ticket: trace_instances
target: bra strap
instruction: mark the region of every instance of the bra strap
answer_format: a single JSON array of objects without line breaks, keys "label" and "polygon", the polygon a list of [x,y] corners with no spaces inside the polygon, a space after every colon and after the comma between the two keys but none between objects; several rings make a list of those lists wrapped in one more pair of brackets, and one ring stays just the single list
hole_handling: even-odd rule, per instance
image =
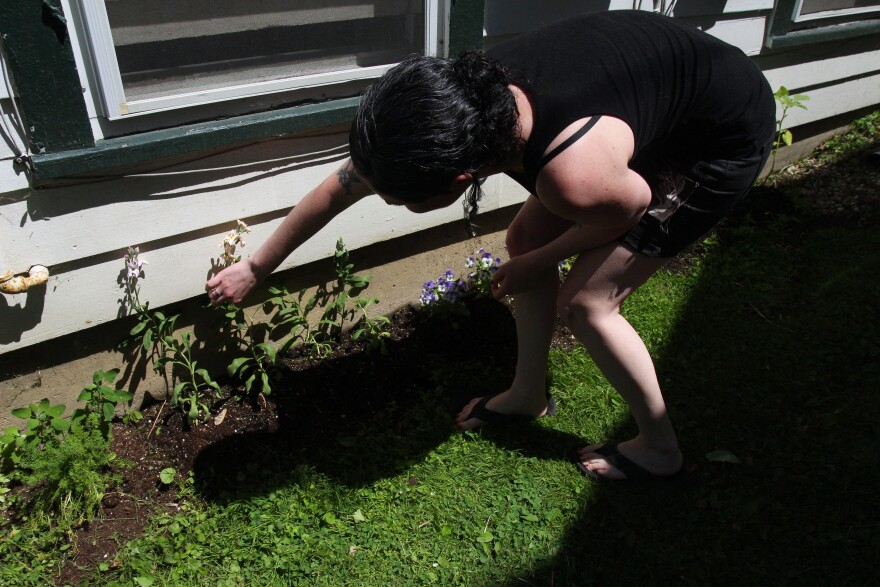
[{"label": "bra strap", "polygon": [[542,158],[539,163],[536,170],[535,175],[554,158],[571,145],[584,135],[598,122],[602,115],[597,115],[590,118],[583,126],[567,139],[560,144]]}]

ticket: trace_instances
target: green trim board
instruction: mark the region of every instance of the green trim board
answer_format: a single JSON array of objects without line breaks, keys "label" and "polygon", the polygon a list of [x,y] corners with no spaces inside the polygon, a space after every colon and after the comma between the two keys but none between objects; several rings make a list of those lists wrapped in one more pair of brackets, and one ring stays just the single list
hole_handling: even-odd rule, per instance
[{"label": "green trim board", "polygon": [[797,5],[797,0],[778,0],[774,11],[764,46],[772,49],[832,41],[880,32],[880,19],[862,15],[844,15],[799,23],[794,22],[794,16]]},{"label": "green trim board", "polygon": [[208,151],[231,145],[347,123],[353,119],[359,102],[358,96],[315,104],[306,105],[226,119],[154,131],[99,141],[92,147],[32,157],[34,177],[38,184],[47,180],[99,174],[105,171],[186,154]]},{"label": "green trim board", "polygon": [[32,153],[48,153],[89,147],[95,144],[67,29],[67,21],[59,0],[3,0],[0,4],[0,29],[3,33],[3,46],[19,100],[21,110],[26,120],[27,137]]}]

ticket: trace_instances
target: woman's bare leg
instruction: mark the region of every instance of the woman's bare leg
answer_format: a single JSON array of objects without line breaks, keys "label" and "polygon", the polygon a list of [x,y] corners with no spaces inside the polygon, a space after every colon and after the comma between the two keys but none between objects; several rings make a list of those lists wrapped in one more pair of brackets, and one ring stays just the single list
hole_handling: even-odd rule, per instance
[{"label": "woman's bare leg", "polygon": [[[547,363],[556,311],[556,298],[559,288],[559,281],[556,267],[551,267],[544,274],[534,276],[535,287],[514,296],[515,318],[517,334],[517,364],[514,379],[510,388],[494,397],[486,404],[487,408],[499,413],[525,415],[538,417],[546,413],[547,403],[545,392]],[[508,230],[507,244],[508,254],[512,257],[519,255],[550,242],[570,227],[572,223],[547,211],[533,195],[525,203]],[[465,406],[454,419],[459,429],[473,429],[481,426],[485,423],[477,418],[468,418],[474,406],[481,398],[477,397]]]},{"label": "woman's bare leg", "polygon": [[[657,378],[652,360],[640,336],[619,312],[622,302],[658,270],[667,261],[637,253],[618,243],[610,243],[580,255],[561,290],[559,300],[560,312],[572,332],[585,347],[606,378],[627,403],[639,429],[638,437],[619,444],[620,453],[655,475],[670,475],[680,470],[682,459]],[[585,466],[600,476],[620,479],[626,476],[593,451],[598,445],[582,448],[578,453]]]}]

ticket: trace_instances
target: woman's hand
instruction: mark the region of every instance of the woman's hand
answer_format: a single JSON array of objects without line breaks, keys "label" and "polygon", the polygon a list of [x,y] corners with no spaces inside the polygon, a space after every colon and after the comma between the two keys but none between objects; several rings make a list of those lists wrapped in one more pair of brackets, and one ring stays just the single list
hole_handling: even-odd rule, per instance
[{"label": "woman's hand", "polygon": [[243,298],[262,280],[257,275],[249,258],[228,267],[206,282],[206,287],[211,303],[216,306],[224,302],[240,303]]},{"label": "woman's hand", "polygon": [[534,251],[512,258],[500,266],[492,275],[492,293],[494,298],[500,300],[505,296],[519,294],[531,288],[538,282],[537,277],[549,267],[546,263],[542,262],[536,253]]}]

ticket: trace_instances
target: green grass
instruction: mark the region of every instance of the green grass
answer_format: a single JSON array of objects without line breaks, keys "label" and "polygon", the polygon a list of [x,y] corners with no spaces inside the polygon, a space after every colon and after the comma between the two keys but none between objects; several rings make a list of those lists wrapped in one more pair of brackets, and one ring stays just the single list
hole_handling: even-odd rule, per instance
[{"label": "green grass", "polygon": [[[880,357],[875,286],[880,270],[880,236],[874,227],[829,225],[821,217],[761,213],[764,203],[752,200],[747,216],[707,240],[702,253],[686,270],[660,273],[628,301],[624,310],[651,350],[684,451],[700,465],[701,484],[687,489],[655,488],[592,481],[581,477],[567,459],[570,449],[588,442],[627,437],[635,432],[625,406],[581,349],[551,353],[552,391],[559,401],[559,414],[522,430],[448,434],[449,414],[436,398],[480,376],[480,363],[439,366],[436,380],[426,383],[417,406],[389,411],[359,425],[349,442],[365,443],[358,453],[376,452],[395,466],[351,463],[381,472],[359,471],[354,484],[305,463],[288,470],[270,464],[283,458],[267,446],[265,458],[242,469],[237,482],[222,499],[201,499],[191,488],[182,512],[157,517],[144,537],[121,547],[118,568],[94,574],[92,585],[506,585],[865,585],[876,581],[878,515],[876,506]],[[20,559],[4,561],[0,584],[28,584]],[[740,464],[713,462],[705,456],[716,449],[733,452]],[[385,421],[403,418],[408,422],[397,437],[381,433]],[[425,446],[426,435],[438,438],[426,452],[407,449]],[[345,442],[337,446],[340,460],[345,460]]]}]

